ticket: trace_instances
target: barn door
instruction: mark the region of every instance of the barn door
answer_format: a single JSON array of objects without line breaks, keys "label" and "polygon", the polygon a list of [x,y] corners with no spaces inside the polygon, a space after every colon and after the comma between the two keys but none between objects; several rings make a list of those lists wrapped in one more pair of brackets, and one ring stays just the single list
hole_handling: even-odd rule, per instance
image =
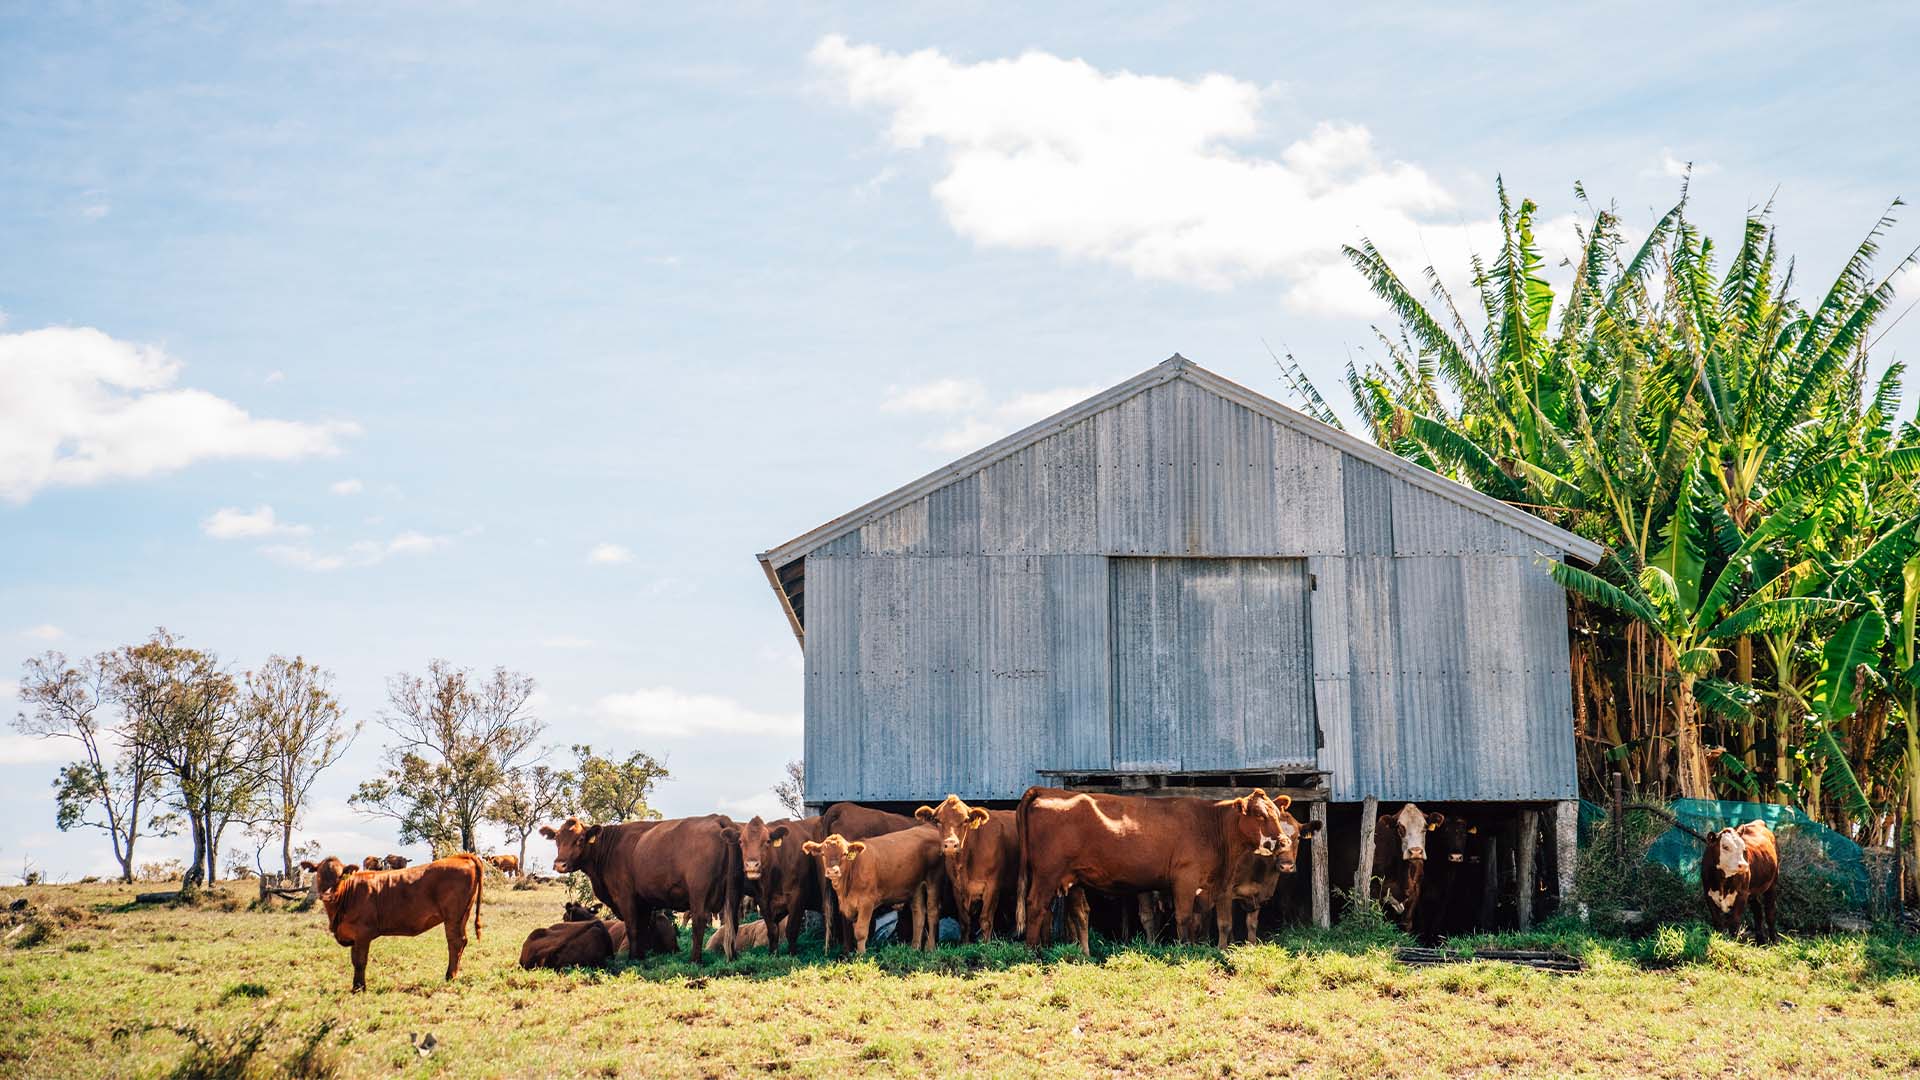
[{"label": "barn door", "polygon": [[1313,763],[1316,759],[1308,621],[1309,579],[1302,559],[1111,558],[1110,562],[1114,655],[1114,769],[1130,771],[1221,771]]}]

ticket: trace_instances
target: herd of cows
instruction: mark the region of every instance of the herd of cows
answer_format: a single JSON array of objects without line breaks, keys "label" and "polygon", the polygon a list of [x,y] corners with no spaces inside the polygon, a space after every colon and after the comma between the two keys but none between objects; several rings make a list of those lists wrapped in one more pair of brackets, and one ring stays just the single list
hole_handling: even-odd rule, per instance
[{"label": "herd of cows", "polygon": [[[533,931],[522,948],[523,968],[601,965],[624,948],[630,959],[677,949],[676,913],[684,913],[692,931],[689,958],[697,964],[710,947],[732,959],[746,942],[795,952],[806,913],[822,913],[828,951],[864,953],[880,913],[898,911],[897,936],[917,949],[934,949],[942,915],[957,919],[963,937],[986,942],[1009,930],[1038,951],[1060,933],[1088,952],[1092,895],[1118,916],[1117,933],[1157,938],[1163,917],[1181,944],[1211,938],[1224,948],[1236,935],[1257,942],[1259,917],[1284,876],[1296,873],[1301,846],[1322,824],[1293,818],[1290,799],[1258,789],[1231,799],[1113,795],[1034,787],[1012,811],[973,807],[954,794],[910,817],[852,803],[837,803],[815,818],[738,823],[723,815],[591,825],[574,818],[539,831],[555,844],[554,872],[582,872],[612,919],[569,903],[562,923]],[[363,990],[370,943],[380,936],[412,936],[443,925],[448,949],[447,979],[458,974],[469,915],[478,939],[484,870],[480,856],[463,853],[413,867],[397,856],[369,857],[358,868],[333,857],[308,863],[336,942],[352,949],[353,991]],[[1771,832],[1756,822],[1710,836],[1702,867],[1709,913],[1720,927],[1737,927],[1744,907],[1751,901],[1757,934],[1772,936],[1778,861]],[[1433,904],[1423,900],[1430,837],[1448,852],[1448,817],[1409,805],[1378,818],[1372,878],[1381,904],[1406,927]],[[487,860],[510,877],[521,871],[512,855]],[[749,899],[761,920],[743,929],[740,919]],[[1455,819],[1453,840],[1463,840],[1468,827]]]}]

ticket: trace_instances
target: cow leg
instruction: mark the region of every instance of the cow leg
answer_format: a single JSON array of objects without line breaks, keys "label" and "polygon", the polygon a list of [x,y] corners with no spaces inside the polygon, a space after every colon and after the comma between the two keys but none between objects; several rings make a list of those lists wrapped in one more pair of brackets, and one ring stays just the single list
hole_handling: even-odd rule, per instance
[{"label": "cow leg", "polygon": [[1262,911],[1262,905],[1255,903],[1248,907],[1246,926],[1246,942],[1251,945],[1256,945],[1260,943],[1258,927]]},{"label": "cow leg", "polygon": [[1195,941],[1199,917],[1196,910],[1196,891],[1176,883],[1173,890],[1175,939],[1178,944],[1191,944]]},{"label": "cow leg", "polygon": [[[1779,893],[1779,887],[1776,879],[1775,885],[1764,894],[1762,901],[1766,926],[1766,939],[1769,944],[1776,943],[1778,939],[1777,916],[1777,904]],[[1762,905],[1756,904],[1756,910],[1760,910]]]},{"label": "cow leg", "polygon": [[[721,919],[725,933],[722,948],[723,954],[729,962],[738,958],[738,930],[741,907],[739,902],[727,903],[723,900],[723,912]],[[768,949],[772,947],[771,927],[768,927]],[[768,913],[763,910],[760,914],[764,920]]]},{"label": "cow leg", "polygon": [[357,993],[364,991],[365,987],[365,972],[369,956],[370,946],[370,941],[362,940],[354,943],[351,947],[351,957],[353,969],[352,992]]},{"label": "cow leg", "polygon": [[867,950],[867,944],[871,929],[872,910],[866,908],[856,907],[849,919],[854,948],[853,952],[857,955],[864,955]]},{"label": "cow leg", "polygon": [[693,906],[689,913],[692,930],[692,939],[690,953],[690,961],[695,964],[701,963],[704,943],[710,928],[710,915],[702,901]]},{"label": "cow leg", "polygon": [[979,917],[978,918],[976,940],[980,942],[991,942],[993,938],[994,924],[997,913],[999,899],[997,883],[989,883],[981,889]]},{"label": "cow leg", "polygon": [[1224,950],[1232,943],[1236,905],[1231,887],[1224,887],[1219,890],[1213,905],[1216,925],[1217,947]]},{"label": "cow leg", "polygon": [[919,927],[920,948],[924,951],[931,952],[937,947],[940,910],[938,891],[929,883],[924,883],[918,891],[922,902],[920,909],[923,913]]},{"label": "cow leg", "polygon": [[444,922],[448,953],[448,963],[445,979],[451,981],[458,973],[460,964],[467,942],[464,930],[464,918]]},{"label": "cow leg", "polygon": [[1090,902],[1086,888],[1076,885],[1066,896],[1064,927],[1070,940],[1077,944],[1083,953],[1090,956]]},{"label": "cow leg", "polygon": [[1054,892],[1050,892],[1048,876],[1036,872],[1029,874],[1024,904],[1026,919],[1026,943],[1030,949],[1037,951],[1045,946],[1051,931]]},{"label": "cow leg", "polygon": [[1150,890],[1136,894],[1136,910],[1140,925],[1141,936],[1148,945],[1157,944],[1159,931],[1159,913],[1156,893]]}]

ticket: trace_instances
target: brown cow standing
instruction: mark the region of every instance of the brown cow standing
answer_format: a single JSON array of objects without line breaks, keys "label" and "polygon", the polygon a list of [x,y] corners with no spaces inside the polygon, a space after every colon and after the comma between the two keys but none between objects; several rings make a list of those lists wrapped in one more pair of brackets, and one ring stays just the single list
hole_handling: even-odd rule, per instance
[{"label": "brown cow standing", "polygon": [[1029,948],[1040,949],[1051,932],[1050,908],[1053,898],[1070,896],[1077,886],[1121,893],[1155,890],[1169,892],[1174,900],[1176,932],[1181,943],[1193,943],[1200,927],[1196,899],[1212,902],[1223,948],[1232,926],[1232,878],[1242,856],[1270,858],[1278,851],[1283,830],[1279,809],[1261,788],[1237,799],[1120,796],[1034,787],[1025,792],[1017,812],[1026,894],[1026,937]]},{"label": "brown cow standing", "polygon": [[739,829],[739,845],[744,876],[767,925],[761,932],[770,951],[775,951],[784,936],[789,954],[795,954],[806,911],[818,906],[822,892],[819,864],[802,850],[805,842],[824,838],[819,817],[765,823],[758,815]]},{"label": "brown cow standing", "polygon": [[445,979],[455,978],[466,943],[465,920],[471,913],[475,940],[481,936],[482,867],[478,857],[468,852],[419,866],[376,873],[357,872],[332,856],[319,863],[303,862],[300,867],[313,873],[335,941],[352,949],[353,992],[365,989],[365,972],[371,941],[382,936],[414,936],[441,924],[445,929],[449,959]]},{"label": "brown cow standing", "polygon": [[1272,800],[1280,815],[1281,831],[1279,841],[1271,858],[1262,858],[1250,853],[1241,858],[1231,877],[1231,893],[1234,910],[1247,910],[1246,941],[1252,944],[1259,943],[1259,922],[1262,912],[1275,893],[1283,876],[1296,872],[1301,843],[1321,829],[1322,823],[1318,821],[1299,822],[1289,811],[1291,797],[1283,794]]},{"label": "brown cow standing", "polygon": [[[700,817],[589,826],[570,816],[558,829],[543,826],[540,834],[556,842],[555,872],[586,872],[596,896],[609,906],[630,929],[652,925],[656,910],[688,911],[693,931],[689,959],[699,963],[711,917],[718,913],[726,932],[724,955],[733,960],[742,881],[737,844],[738,828],[721,814]],[[628,958],[637,960],[645,947],[644,934],[629,933]]]},{"label": "brown cow standing", "polygon": [[936,807],[922,806],[916,812],[916,818],[939,828],[946,872],[963,934],[975,933],[976,940],[992,941],[994,923],[1002,896],[1018,897],[1020,858],[1016,814],[1012,811],[992,811],[970,806],[952,793]]},{"label": "brown cow standing", "polygon": [[595,918],[584,921],[564,921],[555,925],[534,930],[524,942],[519,961],[522,969],[547,968],[557,970],[570,967],[601,967],[614,955],[615,947],[609,922]]},{"label": "brown cow standing", "polygon": [[[848,802],[832,804],[821,816],[817,836],[822,839],[830,835],[838,835],[849,842],[864,840],[916,827],[918,822],[913,818]],[[829,952],[836,946],[844,952],[851,949],[852,929],[840,912],[831,883],[823,878],[821,884],[821,908],[826,931],[825,949]]]},{"label": "brown cow standing", "polygon": [[1444,814],[1423,812],[1415,803],[1408,803],[1395,814],[1381,814],[1377,820],[1373,862],[1369,879],[1370,893],[1374,879],[1380,882],[1378,899],[1389,915],[1405,929],[1411,930],[1419,907],[1426,869],[1426,843],[1429,830],[1439,828],[1447,820]]},{"label": "brown cow standing", "polygon": [[410,864],[407,858],[397,854],[388,854],[382,861],[384,869],[404,869]]},{"label": "brown cow standing", "polygon": [[1701,865],[1702,886],[1712,924],[1724,933],[1739,933],[1743,909],[1751,900],[1755,937],[1763,944],[1777,939],[1777,912],[1779,861],[1776,838],[1764,821],[1756,820],[1737,827],[1718,830],[1708,835]]},{"label": "brown cow standing", "polygon": [[516,856],[508,854],[486,856],[486,861],[504,876],[510,878],[520,877],[521,873],[519,861]]},{"label": "brown cow standing", "polygon": [[865,841],[850,841],[836,833],[821,841],[808,841],[802,846],[806,853],[817,858],[838,902],[840,913],[851,925],[855,953],[865,954],[874,914],[888,905],[907,904],[910,910],[901,915],[912,924],[907,938],[912,946],[930,952],[938,941],[939,894],[945,870],[938,829],[922,826],[874,837]]}]

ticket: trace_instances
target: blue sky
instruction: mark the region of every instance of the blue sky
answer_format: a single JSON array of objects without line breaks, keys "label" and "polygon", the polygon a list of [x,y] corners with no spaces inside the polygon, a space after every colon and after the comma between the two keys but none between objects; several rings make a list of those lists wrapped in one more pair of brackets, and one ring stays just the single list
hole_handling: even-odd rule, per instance
[{"label": "blue sky", "polygon": [[[1495,176],[1539,203],[1550,250],[1582,217],[1573,182],[1642,228],[1677,198],[1682,163],[1694,162],[1694,217],[1723,239],[1769,197],[1803,282],[1822,285],[1893,197],[1913,194],[1916,91],[1904,56],[1920,20],[1893,4],[1836,19],[1811,6],[1692,12],[1669,5],[1434,10],[1054,7],[759,5],[648,12],[637,5],[165,6],[135,16],[84,5],[0,5],[0,696],[30,653],[108,649],[164,625],[244,668],[278,651],[327,665],[364,734],[321,791],[311,831],[343,855],[396,847],[386,827],[349,812],[343,796],[378,758],[384,678],[436,658],[534,673],[552,743],[647,748],[674,769],[657,802],[666,813],[765,811],[782,763],[799,754],[800,656],[752,555],[1176,351],[1274,396],[1282,392],[1262,341],[1293,351],[1328,388],[1380,316],[1334,256],[1338,243],[1373,236],[1411,273],[1431,260],[1456,279],[1485,240]],[[0,750],[0,877],[28,858],[61,876],[107,869],[105,841],[53,830],[48,748],[6,734]],[[1919,317],[1885,336],[1881,364],[1920,343]],[[1888,252],[1920,242],[1904,221]]]}]

